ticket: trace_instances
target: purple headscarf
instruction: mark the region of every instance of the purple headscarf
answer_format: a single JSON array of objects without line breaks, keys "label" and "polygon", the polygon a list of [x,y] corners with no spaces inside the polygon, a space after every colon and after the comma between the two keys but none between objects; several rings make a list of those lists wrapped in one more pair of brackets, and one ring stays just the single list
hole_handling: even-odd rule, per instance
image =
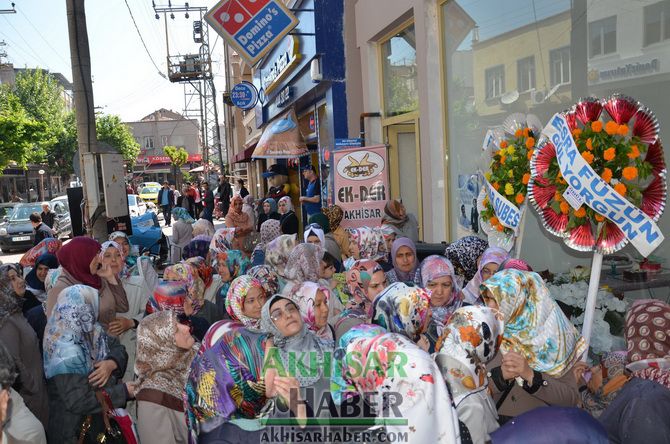
[{"label": "purple headscarf", "polygon": [[[392,261],[395,273],[398,279],[398,281],[403,282],[414,281],[417,269],[419,265],[417,256],[416,251],[416,247],[413,241],[408,238],[405,237],[396,239],[392,244],[391,253]],[[396,259],[396,255],[398,251],[401,247],[407,247],[411,249],[415,257],[415,261],[413,269],[409,272],[402,272],[398,267]]]},{"label": "purple headscarf", "polygon": [[494,263],[499,266],[505,261],[510,258],[509,253],[504,249],[497,247],[489,247],[483,253],[479,262],[477,272],[467,285],[463,291],[465,298],[465,302],[475,305],[481,303],[480,294],[480,287],[484,280],[481,273],[483,268],[490,263]]}]

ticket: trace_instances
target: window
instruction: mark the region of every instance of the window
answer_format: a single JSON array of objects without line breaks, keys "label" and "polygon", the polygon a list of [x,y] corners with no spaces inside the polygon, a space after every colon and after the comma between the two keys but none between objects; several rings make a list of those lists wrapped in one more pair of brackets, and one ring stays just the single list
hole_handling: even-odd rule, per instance
[{"label": "window", "polygon": [[570,62],[570,46],[556,49],[550,51],[550,76],[551,88],[557,85],[570,84],[570,71],[571,67]]},{"label": "window", "polygon": [[418,110],[418,93],[415,32],[414,25],[411,25],[381,44],[383,85],[385,116],[390,117]]},{"label": "window", "polygon": [[499,65],[485,70],[486,88],[486,99],[490,99],[501,96],[505,92],[504,65]]},{"label": "window", "polygon": [[523,92],[528,91],[535,88],[535,61],[534,56],[530,56],[517,61],[517,88],[519,92]]},{"label": "window", "polygon": [[616,16],[613,16],[589,23],[589,36],[590,40],[589,47],[589,53],[590,57],[609,54],[616,52]]},{"label": "window", "polygon": [[663,41],[664,40],[670,39],[670,0],[665,0],[660,2],[650,5],[644,7],[644,46],[646,46]]},{"label": "window", "polygon": [[153,137],[145,136],[144,139],[144,148],[147,149],[154,149],[154,141]]},{"label": "window", "polygon": [[168,138],[170,138],[166,135],[162,135],[164,136],[161,136],[161,143],[162,147],[164,147],[168,145]]}]

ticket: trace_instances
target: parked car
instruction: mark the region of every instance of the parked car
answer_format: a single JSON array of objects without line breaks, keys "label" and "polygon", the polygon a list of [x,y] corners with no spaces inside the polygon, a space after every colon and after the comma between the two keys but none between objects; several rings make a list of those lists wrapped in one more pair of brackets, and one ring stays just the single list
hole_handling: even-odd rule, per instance
[{"label": "parked car", "polygon": [[67,196],[61,196],[53,199],[49,202],[51,209],[55,214],[54,226],[52,228],[57,238],[72,238],[72,228],[71,219],[68,200]]},{"label": "parked car", "polygon": [[140,216],[146,213],[147,209],[147,205],[142,198],[137,195],[129,194],[131,195],[127,195],[128,199],[129,214],[131,217],[135,217]]},{"label": "parked car", "polygon": [[152,202],[157,205],[158,194],[160,190],[161,186],[146,186],[140,190],[139,195],[144,201],[148,202]]},{"label": "parked car", "polygon": [[6,218],[10,218],[9,217],[13,209],[17,204],[18,203],[13,202],[9,202],[7,203],[0,203],[0,221],[2,221]]},{"label": "parked car", "polygon": [[27,250],[33,246],[34,236],[34,231],[29,218],[33,212],[42,213],[41,203],[18,203],[13,210],[6,223],[0,228],[0,250],[5,253],[15,250]]}]

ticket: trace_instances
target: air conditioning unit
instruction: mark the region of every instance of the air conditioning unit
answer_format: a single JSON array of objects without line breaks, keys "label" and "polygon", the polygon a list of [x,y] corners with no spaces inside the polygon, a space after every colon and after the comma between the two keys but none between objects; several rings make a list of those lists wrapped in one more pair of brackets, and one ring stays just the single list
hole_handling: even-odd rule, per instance
[{"label": "air conditioning unit", "polygon": [[530,91],[530,100],[532,105],[537,105],[541,104],[545,101],[546,97],[546,92],[543,90],[536,90],[534,89]]}]

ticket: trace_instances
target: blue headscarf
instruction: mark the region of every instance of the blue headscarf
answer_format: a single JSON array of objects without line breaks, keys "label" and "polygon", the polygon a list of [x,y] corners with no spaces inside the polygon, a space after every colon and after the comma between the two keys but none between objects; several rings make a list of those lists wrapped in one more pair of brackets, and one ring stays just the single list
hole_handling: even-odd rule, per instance
[{"label": "blue headscarf", "polygon": [[278,205],[276,200],[272,198],[268,198],[264,200],[264,204],[265,202],[269,203],[270,207],[270,214],[274,212],[276,213],[278,210]]},{"label": "blue headscarf", "polygon": [[35,262],[35,264],[31,271],[28,274],[25,279],[26,282],[29,287],[36,290],[46,291],[44,282],[40,281],[37,276],[37,270],[39,265],[44,265],[51,269],[56,269],[59,265],[57,257],[52,254],[46,253],[39,256]]},{"label": "blue headscarf", "polygon": [[176,207],[172,209],[172,214],[175,219],[181,219],[185,222],[188,223],[195,223],[195,221],[184,207]]}]

